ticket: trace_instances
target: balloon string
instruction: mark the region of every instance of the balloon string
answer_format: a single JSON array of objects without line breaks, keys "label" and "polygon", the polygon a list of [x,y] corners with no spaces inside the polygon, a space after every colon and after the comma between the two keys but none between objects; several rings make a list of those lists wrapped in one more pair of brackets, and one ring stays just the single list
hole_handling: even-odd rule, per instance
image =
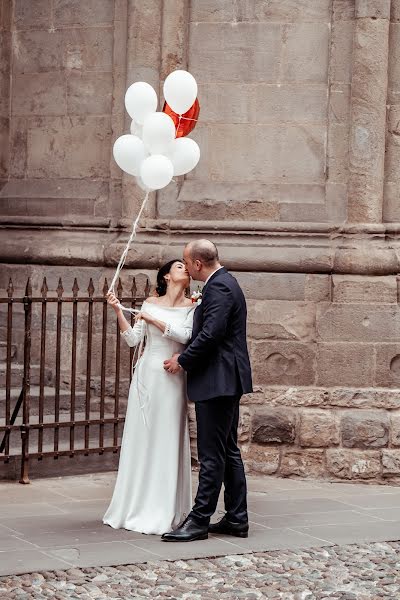
[{"label": "balloon string", "polygon": [[[125,248],[122,254],[112,281],[108,291],[109,292],[115,293],[114,289],[120,273],[125,263],[129,249],[133,240],[136,236],[137,229],[139,221],[148,199],[150,191],[147,191],[145,197],[143,201],[137,217],[134,221],[132,231]],[[120,308],[126,309],[119,303]]]},{"label": "balloon string", "polygon": [[176,135],[178,132],[180,127],[181,121],[182,120],[186,120],[193,121],[197,122],[199,120],[197,119],[196,119],[185,117],[182,115],[178,115],[179,117],[178,126],[177,124],[176,131]]}]

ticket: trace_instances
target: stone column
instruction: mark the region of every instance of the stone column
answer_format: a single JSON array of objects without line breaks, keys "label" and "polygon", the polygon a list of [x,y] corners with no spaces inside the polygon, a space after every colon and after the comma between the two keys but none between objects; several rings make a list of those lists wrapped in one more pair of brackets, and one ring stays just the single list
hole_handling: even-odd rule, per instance
[{"label": "stone column", "polygon": [[356,20],[353,53],[350,145],[349,152],[348,217],[348,222],[369,223],[380,223],[382,219],[386,119],[386,109],[390,8],[391,0],[356,0],[355,16]]},{"label": "stone column", "polygon": [[11,52],[11,3],[0,2],[0,180],[6,181],[9,174],[9,139],[10,117],[10,74]]},{"label": "stone column", "polygon": [[400,222],[400,206],[399,202],[400,188],[400,171],[399,167],[400,161],[400,69],[400,0],[392,0],[391,7],[391,15],[389,49],[388,91],[387,104],[388,109],[386,143],[385,178],[383,218],[384,222]]}]

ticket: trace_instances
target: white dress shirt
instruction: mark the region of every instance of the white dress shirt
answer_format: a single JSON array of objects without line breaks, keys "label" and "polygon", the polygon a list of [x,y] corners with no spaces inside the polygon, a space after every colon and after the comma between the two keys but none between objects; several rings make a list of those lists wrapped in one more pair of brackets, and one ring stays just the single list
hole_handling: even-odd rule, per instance
[{"label": "white dress shirt", "polygon": [[211,273],[205,281],[204,284],[205,286],[209,280],[216,272],[222,268],[224,267],[222,266],[220,266]]}]

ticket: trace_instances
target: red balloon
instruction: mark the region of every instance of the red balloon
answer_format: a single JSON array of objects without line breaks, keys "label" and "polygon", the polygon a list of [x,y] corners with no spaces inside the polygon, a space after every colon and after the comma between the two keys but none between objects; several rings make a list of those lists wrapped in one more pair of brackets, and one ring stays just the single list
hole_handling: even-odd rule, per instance
[{"label": "red balloon", "polygon": [[199,100],[196,98],[195,102],[189,110],[181,116],[174,112],[171,108],[166,102],[164,103],[163,112],[169,115],[172,119],[174,121],[176,133],[176,138],[187,136],[195,127],[197,122],[200,110]]}]

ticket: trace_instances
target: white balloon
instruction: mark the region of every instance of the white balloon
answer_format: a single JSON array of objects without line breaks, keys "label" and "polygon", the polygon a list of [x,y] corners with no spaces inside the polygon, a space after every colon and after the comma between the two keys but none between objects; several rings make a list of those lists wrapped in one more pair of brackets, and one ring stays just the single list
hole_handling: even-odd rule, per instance
[{"label": "white balloon", "polygon": [[150,156],[143,161],[140,171],[140,176],[145,186],[153,190],[161,189],[169,184],[173,176],[173,166],[171,160],[165,156],[160,154],[155,154]]},{"label": "white balloon", "polygon": [[169,106],[178,114],[181,115],[188,111],[195,101],[197,96],[198,88],[195,78],[188,72],[183,70],[175,70],[166,79],[163,87],[164,97]]},{"label": "white balloon", "polygon": [[173,165],[174,171],[174,176],[184,175],[196,167],[200,158],[200,149],[197,143],[190,138],[184,137],[174,140],[172,149],[168,155]]},{"label": "white balloon", "polygon": [[146,186],[139,175],[135,177],[136,181],[136,183],[140,189],[147,192],[152,190]]},{"label": "white balloon", "polygon": [[136,136],[127,134],[118,138],[115,142],[113,148],[113,155],[116,162],[121,169],[131,175],[138,175],[140,171],[140,167],[147,154],[143,142]]},{"label": "white balloon", "polygon": [[131,118],[135,120],[137,123],[142,124],[145,118],[150,114],[156,111],[157,107],[157,95],[152,86],[145,82],[134,82],[128,89],[125,95],[125,103],[126,109]]},{"label": "white balloon", "polygon": [[139,137],[139,138],[143,138],[142,137],[143,126],[139,124],[132,120],[130,128],[130,133]]},{"label": "white balloon", "polygon": [[175,126],[173,121],[170,116],[162,112],[155,112],[146,118],[143,124],[143,131],[142,136],[144,145],[151,154],[163,154],[168,152],[175,138]]}]

